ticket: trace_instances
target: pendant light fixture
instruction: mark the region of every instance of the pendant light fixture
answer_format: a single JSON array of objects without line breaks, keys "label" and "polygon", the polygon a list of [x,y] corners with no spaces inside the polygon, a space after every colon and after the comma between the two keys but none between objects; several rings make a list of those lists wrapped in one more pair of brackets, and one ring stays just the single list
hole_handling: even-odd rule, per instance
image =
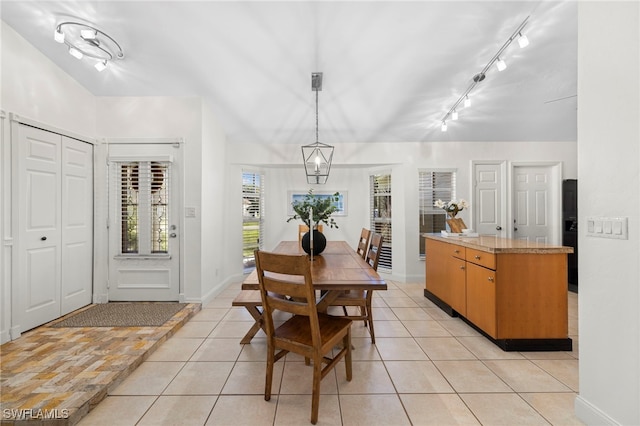
[{"label": "pendant light fixture", "polygon": [[322,88],[322,72],[314,72],[312,75],[312,91],[315,91],[316,121],[316,142],[312,144],[302,146],[302,152],[306,176],[308,184],[325,184],[328,178],[333,156],[334,147],[320,142],[319,141],[318,108],[318,93]]}]

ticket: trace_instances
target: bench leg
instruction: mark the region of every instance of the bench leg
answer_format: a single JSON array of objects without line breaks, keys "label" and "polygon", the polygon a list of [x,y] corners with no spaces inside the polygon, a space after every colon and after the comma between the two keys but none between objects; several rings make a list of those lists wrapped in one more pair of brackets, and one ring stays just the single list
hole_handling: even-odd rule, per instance
[{"label": "bench leg", "polygon": [[246,344],[250,343],[252,339],[259,330],[264,328],[264,324],[263,315],[261,311],[259,310],[257,306],[246,306],[246,308],[251,315],[255,319],[255,323],[253,325],[241,340],[240,343],[242,344]]}]

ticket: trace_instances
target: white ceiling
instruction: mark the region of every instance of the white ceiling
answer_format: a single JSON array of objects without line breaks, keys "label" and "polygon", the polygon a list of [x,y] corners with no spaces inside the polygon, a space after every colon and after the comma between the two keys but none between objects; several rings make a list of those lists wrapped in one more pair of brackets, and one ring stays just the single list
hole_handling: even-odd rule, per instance
[{"label": "white ceiling", "polygon": [[[305,1],[274,2],[168,1],[4,1],[0,2],[2,19],[96,96],[201,96],[208,102],[231,142],[284,143],[304,144],[315,141],[315,94],[311,89],[311,72],[324,72],[323,90],[319,94],[319,119],[320,141],[331,144],[358,142],[476,141],[576,141],[577,43],[577,2],[548,1],[410,1],[341,2]],[[127,56],[99,74],[89,61],[78,61],[53,39],[55,26],[66,19],[89,23],[117,39]],[[450,123],[446,134],[440,131],[440,121],[465,89],[527,16],[531,16],[524,32],[532,43],[522,50],[515,41],[503,54],[509,68],[500,73],[493,67],[471,94],[473,106],[460,112],[460,120]]]}]

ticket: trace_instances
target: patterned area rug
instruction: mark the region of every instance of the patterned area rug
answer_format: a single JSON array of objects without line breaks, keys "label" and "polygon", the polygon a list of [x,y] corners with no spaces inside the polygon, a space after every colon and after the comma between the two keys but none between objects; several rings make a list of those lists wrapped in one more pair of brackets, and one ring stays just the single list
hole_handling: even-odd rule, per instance
[{"label": "patterned area rug", "polygon": [[93,305],[87,309],[62,320],[49,326],[54,328],[77,327],[157,327],[161,326],[178,312],[188,305],[184,303],[154,302],[112,302],[110,303]]}]

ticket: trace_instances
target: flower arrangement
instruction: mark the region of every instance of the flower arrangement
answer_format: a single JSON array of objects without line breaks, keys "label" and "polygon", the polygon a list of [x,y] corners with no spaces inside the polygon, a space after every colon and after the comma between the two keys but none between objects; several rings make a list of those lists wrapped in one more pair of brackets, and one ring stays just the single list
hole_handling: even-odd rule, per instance
[{"label": "flower arrangement", "polygon": [[434,204],[435,207],[442,208],[452,219],[455,218],[459,211],[466,209],[464,208],[469,208],[469,204],[463,199],[460,199],[460,201],[452,200],[447,203],[443,202],[442,200],[438,199]]},{"label": "flower arrangement", "polygon": [[310,209],[313,213],[313,220],[314,228],[319,223],[323,223],[332,228],[338,228],[337,222],[330,216],[339,209],[334,203],[339,201],[339,191],[329,196],[317,196],[313,194],[313,190],[311,188],[302,201],[293,201],[292,207],[295,214],[291,217],[287,219],[287,223],[293,220],[299,219],[310,228]]}]

